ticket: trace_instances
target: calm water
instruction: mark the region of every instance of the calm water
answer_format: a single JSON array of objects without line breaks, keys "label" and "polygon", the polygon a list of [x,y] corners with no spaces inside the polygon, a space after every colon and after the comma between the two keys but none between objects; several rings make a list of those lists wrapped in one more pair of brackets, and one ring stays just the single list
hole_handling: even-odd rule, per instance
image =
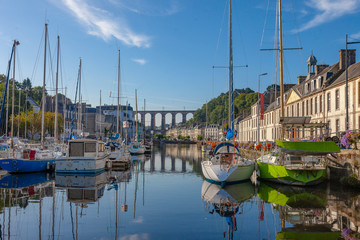
[{"label": "calm water", "polygon": [[0,215],[1,239],[123,239],[136,240],[159,239],[337,239],[355,239],[360,236],[357,232],[360,224],[360,194],[339,188],[337,184],[326,183],[315,188],[293,188],[286,186],[247,182],[228,186],[223,189],[216,185],[210,184],[202,179],[200,162],[203,156],[195,145],[187,146],[168,145],[160,149],[156,149],[151,157],[134,158],[131,170],[124,172],[106,172],[94,177],[70,176],[51,176],[47,174],[29,174],[17,176],[6,175],[0,181]]}]

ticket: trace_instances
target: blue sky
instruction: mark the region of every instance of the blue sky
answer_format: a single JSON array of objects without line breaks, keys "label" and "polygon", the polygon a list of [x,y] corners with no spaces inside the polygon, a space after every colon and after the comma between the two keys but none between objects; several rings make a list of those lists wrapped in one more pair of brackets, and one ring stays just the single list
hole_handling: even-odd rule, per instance
[{"label": "blue sky", "polygon": [[[99,104],[99,89],[103,94],[103,103],[115,104],[117,99],[109,97],[117,95],[117,53],[121,50],[122,103],[128,101],[134,106],[134,88],[138,89],[139,110],[143,108],[143,99],[146,99],[147,109],[157,110],[166,109],[197,109],[204,103],[228,89],[228,73],[226,69],[213,69],[212,66],[228,66],[228,31],[227,0],[75,0],[0,0],[0,59],[1,73],[5,73],[13,39],[21,41],[18,50],[17,79],[31,78],[34,85],[42,85],[44,23],[48,23],[51,56],[53,61],[53,70],[48,68],[47,88],[54,88],[55,64],[56,37],[60,34],[62,66],[61,77],[63,86],[67,86],[69,98],[74,99],[76,80],[80,56],[83,62],[83,99],[94,106]],[[285,83],[296,83],[296,76],[306,74],[306,60],[312,49],[319,63],[333,64],[338,61],[338,50],[345,47],[345,34],[349,34],[353,39],[360,39],[360,0],[313,0],[299,1],[291,0],[283,2],[284,12],[284,47],[303,47],[303,50],[289,51],[285,52]],[[260,52],[260,48],[274,48],[276,0],[233,0],[233,29],[234,65],[248,65],[248,68],[236,68],[234,74],[234,88],[258,88],[257,80],[260,73],[268,72],[267,76],[262,77],[261,92],[269,84],[274,83],[275,63],[275,52]],[[360,45],[353,45],[359,50]]]}]

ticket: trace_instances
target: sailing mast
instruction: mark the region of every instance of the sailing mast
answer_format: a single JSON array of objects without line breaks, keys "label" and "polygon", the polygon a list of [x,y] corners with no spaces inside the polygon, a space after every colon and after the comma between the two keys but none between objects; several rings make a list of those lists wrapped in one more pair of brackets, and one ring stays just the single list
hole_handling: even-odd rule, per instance
[{"label": "sailing mast", "polygon": [[64,131],[63,129],[63,144],[65,143],[65,139],[66,127],[66,113],[65,115],[66,109],[67,99],[66,97],[67,93],[67,89],[65,86],[65,94],[63,98],[64,99],[63,102],[63,119],[64,117],[63,121],[64,120],[63,127]]},{"label": "sailing mast", "polygon": [[100,123],[99,136],[101,139],[102,127],[102,118],[101,113],[102,115],[101,108],[101,103],[102,105],[101,100],[101,88],[100,90],[100,101],[99,114],[99,118],[100,120],[99,121]]},{"label": "sailing mast", "polygon": [[12,84],[13,82],[12,89],[12,113],[11,130],[11,147],[12,149],[14,145],[13,143],[14,127],[14,123],[15,109],[14,111],[15,103],[15,69],[16,49],[16,45],[19,45],[19,42],[15,40],[14,41],[14,47],[13,70],[13,79]]},{"label": "sailing mast", "polygon": [[[279,21],[279,52],[280,60],[279,58],[280,68],[280,93],[281,111],[281,117],[284,117],[284,95],[283,76],[283,47],[282,21],[282,1],[280,0],[278,0]],[[285,131],[281,130],[281,138],[283,141],[284,137],[284,132]]]},{"label": "sailing mast", "polygon": [[59,143],[58,142],[57,136],[58,134],[58,99],[58,80],[59,62],[59,57],[60,39],[58,35],[57,38],[57,62],[56,79],[56,83],[55,100],[55,115],[54,128],[54,132],[55,144]]},{"label": "sailing mast", "polygon": [[138,114],[137,101],[137,89],[135,89],[135,95],[136,113],[135,119],[136,123],[135,122],[136,126],[136,138],[135,138],[138,143],[138,116],[137,112]]},{"label": "sailing mast", "polygon": [[233,124],[234,114],[233,95],[233,59],[232,40],[232,13],[231,0],[229,0],[229,129],[230,127],[233,132],[234,128],[234,122]]},{"label": "sailing mast", "polygon": [[20,128],[20,115],[21,99],[21,88],[19,88],[19,96],[18,107],[19,105],[18,114],[18,121],[17,134],[18,139],[20,135],[19,136]]},{"label": "sailing mast", "polygon": [[77,129],[77,133],[80,134],[81,116],[82,118],[81,114],[82,110],[81,101],[81,68],[82,62],[80,57],[79,70],[78,76],[79,80],[79,83],[78,81],[79,87],[79,100],[78,105],[79,103],[78,108],[78,118]]},{"label": "sailing mast", "polygon": [[45,93],[46,75],[46,59],[47,41],[47,24],[45,24],[45,37],[44,56],[44,68],[43,77],[42,96],[42,113],[41,132],[41,146],[44,147],[44,143],[45,127],[45,111],[46,97]]},{"label": "sailing mast", "polygon": [[[118,91],[117,95],[118,93],[117,100],[117,123],[116,127],[117,125],[116,133],[119,133],[119,112],[121,115],[121,110],[119,110],[120,106],[120,50],[118,50]],[[122,136],[122,135],[123,134],[119,135]]]}]

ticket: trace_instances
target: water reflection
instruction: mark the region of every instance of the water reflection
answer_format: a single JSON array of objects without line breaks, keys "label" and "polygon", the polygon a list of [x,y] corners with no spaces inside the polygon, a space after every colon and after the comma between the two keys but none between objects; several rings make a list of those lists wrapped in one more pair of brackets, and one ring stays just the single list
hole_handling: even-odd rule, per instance
[{"label": "water reflection", "polygon": [[273,209],[277,212],[281,222],[281,230],[276,235],[276,239],[338,239],[342,233],[332,227],[333,223],[328,221],[326,209],[327,207],[327,194],[321,186],[313,188],[310,187],[306,188],[283,185],[272,184],[261,182],[259,188],[258,195],[262,201],[261,202],[261,209],[260,220],[264,220],[264,201],[271,204]]},{"label": "water reflection", "polygon": [[327,183],[314,188],[303,188],[272,184],[261,182],[257,185],[247,182],[222,187],[204,181],[201,173],[200,162],[203,156],[195,145],[189,146],[168,145],[152,152],[150,156],[135,156],[132,160],[131,168],[126,171],[110,171],[91,176],[77,175],[54,175],[43,173],[12,175],[7,174],[0,178],[0,239],[174,239],[338,239],[358,239],[360,235],[360,192],[340,188],[338,183]]},{"label": "water reflection", "polygon": [[[219,185],[210,183],[204,180],[201,191],[201,197],[206,202],[205,206],[207,210],[210,214],[216,213],[225,219],[228,226],[227,234],[229,239],[233,239],[233,234],[237,229],[236,215],[237,213],[241,214],[243,210],[241,205],[246,201],[252,198],[255,194],[255,187],[250,181],[231,185],[228,185],[223,188]],[[225,238],[225,232],[224,235]]]}]

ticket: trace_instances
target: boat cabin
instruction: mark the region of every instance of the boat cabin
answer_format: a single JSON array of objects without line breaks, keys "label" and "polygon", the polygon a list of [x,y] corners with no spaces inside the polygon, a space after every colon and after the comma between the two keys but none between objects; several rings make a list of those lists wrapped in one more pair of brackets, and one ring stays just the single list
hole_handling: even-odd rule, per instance
[{"label": "boat cabin", "polygon": [[69,145],[68,152],[68,157],[100,157],[106,154],[105,151],[105,144],[96,140],[92,139],[75,139],[77,140],[72,140],[68,142],[68,147]]}]

